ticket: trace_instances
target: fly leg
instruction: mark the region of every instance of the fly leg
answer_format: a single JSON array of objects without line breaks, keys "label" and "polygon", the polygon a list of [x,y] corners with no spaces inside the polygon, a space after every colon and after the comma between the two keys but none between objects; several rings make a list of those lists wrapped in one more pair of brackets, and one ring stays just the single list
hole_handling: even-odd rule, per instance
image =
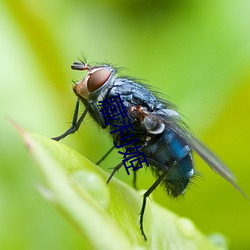
[{"label": "fly leg", "polygon": [[112,147],[99,161],[95,164],[98,165],[110,154],[115,147],[116,146],[112,146]]},{"label": "fly leg", "polygon": [[116,172],[122,167],[123,163],[122,161],[121,163],[120,163],[114,168],[107,181],[107,184],[109,184],[109,183]]},{"label": "fly leg", "polygon": [[[107,185],[109,183],[116,172],[122,167],[123,163],[122,161],[121,163],[120,163],[114,168],[107,181]],[[137,177],[136,175],[136,171],[133,171],[134,175],[133,173],[133,186],[136,190],[137,189],[136,184],[136,178],[137,180],[136,176]],[[98,164],[103,160],[105,159],[103,158],[107,158],[106,157],[114,148],[113,146],[97,163]],[[139,164],[138,162],[137,164]]]},{"label": "fly leg", "polygon": [[[136,184],[137,176],[136,171],[137,170],[133,171],[133,185],[134,189],[138,190],[137,189]],[[137,162],[135,168],[138,168],[139,162]]]},{"label": "fly leg", "polygon": [[62,135],[52,138],[54,140],[58,141],[62,139],[70,134],[71,134],[77,131],[79,128],[82,122],[88,111],[89,107],[89,104],[86,108],[80,117],[78,121],[77,118],[78,120],[79,104],[79,98],[76,103],[71,127],[64,133]]},{"label": "fly leg", "polygon": [[143,228],[143,219],[146,206],[146,201],[147,197],[151,194],[162,181],[166,174],[166,172],[163,173],[163,174],[158,177],[158,178],[148,190],[144,193],[143,197],[143,201],[141,210],[140,215],[140,229],[145,241],[147,240],[147,238]]}]

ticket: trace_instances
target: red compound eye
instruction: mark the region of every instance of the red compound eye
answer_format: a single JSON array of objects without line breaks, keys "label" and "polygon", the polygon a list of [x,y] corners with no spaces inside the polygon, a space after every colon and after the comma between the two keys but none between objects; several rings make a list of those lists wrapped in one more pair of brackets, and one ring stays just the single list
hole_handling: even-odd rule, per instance
[{"label": "red compound eye", "polygon": [[107,69],[103,68],[103,69],[98,70],[93,73],[90,75],[88,80],[87,85],[89,91],[92,92],[98,89],[99,88],[107,81],[110,76],[111,72]]}]

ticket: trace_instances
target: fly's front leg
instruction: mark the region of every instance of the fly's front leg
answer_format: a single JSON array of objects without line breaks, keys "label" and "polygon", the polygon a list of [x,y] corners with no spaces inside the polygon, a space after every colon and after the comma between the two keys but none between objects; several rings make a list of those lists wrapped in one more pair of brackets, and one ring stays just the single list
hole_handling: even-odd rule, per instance
[{"label": "fly's front leg", "polygon": [[86,106],[86,108],[80,117],[78,121],[77,118],[78,120],[79,104],[80,103],[79,98],[76,103],[71,127],[64,133],[62,135],[52,138],[54,140],[58,141],[62,139],[70,134],[75,133],[79,128],[89,109],[89,105]]},{"label": "fly's front leg", "polygon": [[101,126],[103,129],[107,127],[107,124],[106,126],[105,121],[100,111],[100,110],[95,102],[91,100],[89,103],[90,107],[91,105],[91,110],[94,114],[94,116],[98,124],[101,125]]}]

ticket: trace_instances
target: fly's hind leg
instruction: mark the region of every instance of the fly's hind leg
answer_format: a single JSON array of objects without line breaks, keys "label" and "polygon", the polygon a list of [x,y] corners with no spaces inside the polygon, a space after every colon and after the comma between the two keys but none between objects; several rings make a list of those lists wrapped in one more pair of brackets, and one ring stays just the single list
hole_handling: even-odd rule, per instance
[{"label": "fly's hind leg", "polygon": [[145,234],[143,226],[143,222],[144,214],[146,206],[146,200],[148,197],[157,187],[162,181],[166,174],[166,172],[162,172],[164,173],[157,178],[157,179],[149,189],[144,193],[143,198],[142,206],[140,214],[140,229],[142,234],[144,238],[144,240],[147,240],[146,234]]}]

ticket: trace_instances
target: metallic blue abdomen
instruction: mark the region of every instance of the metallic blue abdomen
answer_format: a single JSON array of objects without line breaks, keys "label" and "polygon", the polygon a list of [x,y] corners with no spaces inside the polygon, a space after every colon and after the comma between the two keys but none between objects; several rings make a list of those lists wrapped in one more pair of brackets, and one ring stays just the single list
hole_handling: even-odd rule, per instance
[{"label": "metallic blue abdomen", "polygon": [[148,162],[152,165],[153,172],[156,176],[160,176],[163,172],[167,172],[166,176],[162,182],[166,189],[169,194],[175,197],[183,193],[190,181],[190,179],[194,174],[192,157],[190,147],[180,138],[172,131],[166,128],[162,134],[158,135],[152,140],[154,143],[143,148],[143,151],[147,157]]}]

